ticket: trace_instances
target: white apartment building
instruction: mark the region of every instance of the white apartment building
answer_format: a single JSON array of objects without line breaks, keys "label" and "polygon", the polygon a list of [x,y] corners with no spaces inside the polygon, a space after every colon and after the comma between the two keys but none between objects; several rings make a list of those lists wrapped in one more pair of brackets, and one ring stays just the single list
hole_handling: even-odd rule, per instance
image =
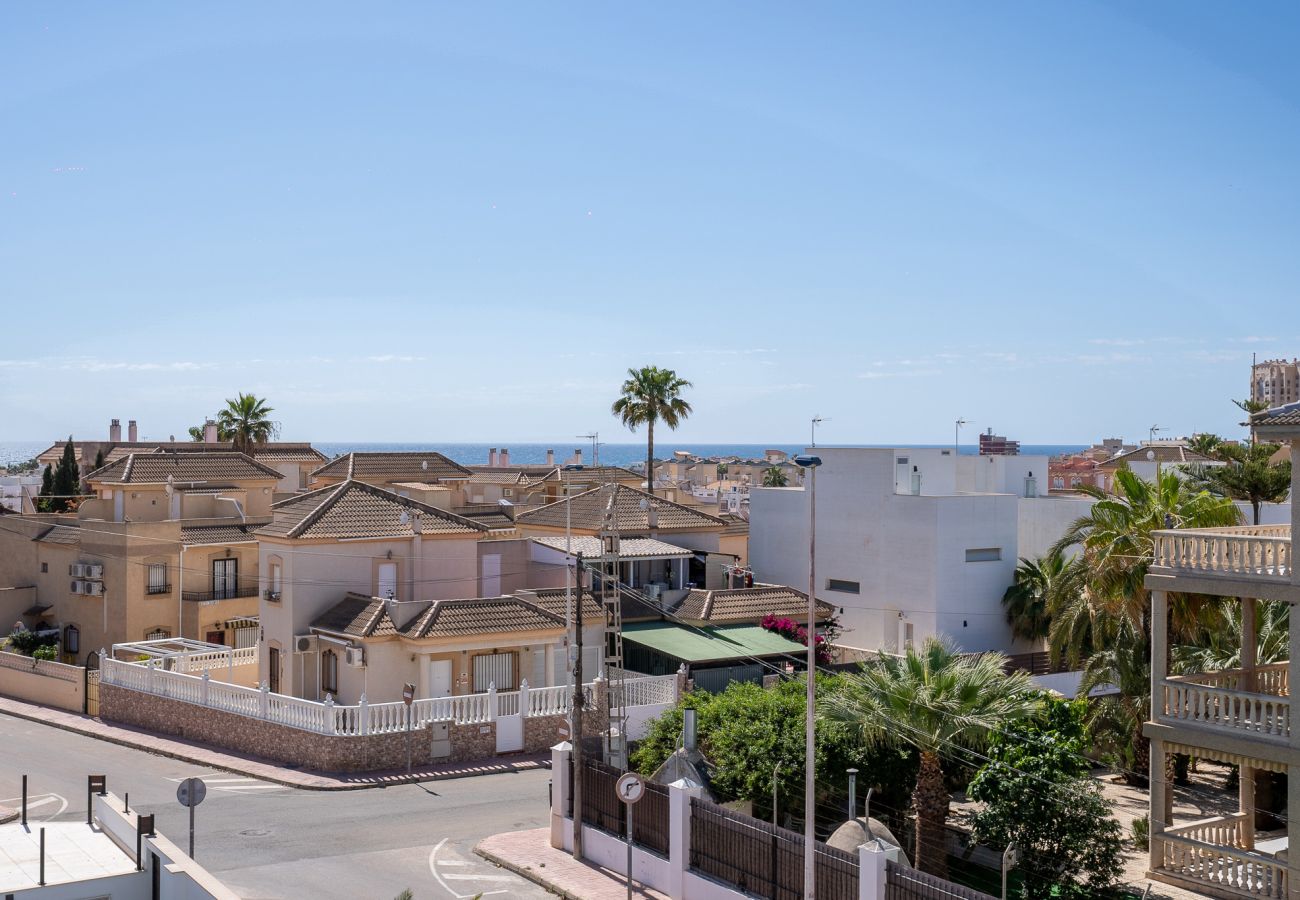
[{"label": "white apartment building", "polygon": [[[950,449],[818,448],[810,451],[823,459],[816,475],[817,509],[817,597],[839,608],[843,645],[892,651],[935,634],[949,639],[965,651],[1023,652],[1040,648],[1016,644],[1005,619],[1000,599],[1012,581],[1018,557],[1042,555],[1092,503],[1087,498],[1047,496],[1047,456],[955,456]],[[809,493],[803,487],[751,488],[750,561],[756,580],[802,587],[808,584]]]}]

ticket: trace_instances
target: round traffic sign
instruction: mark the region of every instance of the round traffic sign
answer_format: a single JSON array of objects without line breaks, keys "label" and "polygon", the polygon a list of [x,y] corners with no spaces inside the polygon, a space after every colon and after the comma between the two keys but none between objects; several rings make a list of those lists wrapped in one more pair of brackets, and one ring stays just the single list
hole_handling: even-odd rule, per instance
[{"label": "round traffic sign", "polygon": [[191,777],[181,782],[177,789],[177,799],[181,805],[192,808],[200,804],[206,796],[206,785],[202,780],[196,777]]},{"label": "round traffic sign", "polygon": [[629,805],[636,803],[643,796],[645,789],[645,784],[641,776],[633,772],[626,772],[617,779],[616,786],[616,793],[621,801]]}]

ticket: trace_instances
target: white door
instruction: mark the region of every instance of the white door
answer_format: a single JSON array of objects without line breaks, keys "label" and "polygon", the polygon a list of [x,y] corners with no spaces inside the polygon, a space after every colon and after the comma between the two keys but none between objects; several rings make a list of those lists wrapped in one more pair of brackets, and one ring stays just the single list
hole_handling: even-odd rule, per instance
[{"label": "white door", "polygon": [[379,566],[377,592],[376,596],[386,599],[396,599],[397,591],[397,563],[384,563]]},{"label": "white door", "polygon": [[501,554],[492,554],[483,556],[482,569],[482,597],[495,597],[501,594]]},{"label": "white door", "polygon": [[434,698],[450,696],[452,692],[452,660],[430,660],[429,696]]}]

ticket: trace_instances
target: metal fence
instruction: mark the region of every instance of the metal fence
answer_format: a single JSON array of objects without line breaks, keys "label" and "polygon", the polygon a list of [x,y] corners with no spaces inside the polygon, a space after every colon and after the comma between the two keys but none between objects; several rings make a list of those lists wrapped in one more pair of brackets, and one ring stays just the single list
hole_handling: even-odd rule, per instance
[{"label": "metal fence", "polygon": [[[623,771],[595,760],[583,760],[583,823],[622,838],[626,837],[626,805],[616,796],[615,783]],[[666,786],[647,781],[644,795],[637,804],[633,816],[633,840],[636,845],[666,857],[669,849],[669,810],[668,791]]]},{"label": "metal fence", "polygon": [[761,684],[764,676],[768,671],[761,664],[744,665],[710,668],[691,669],[690,674],[696,690],[719,693],[725,690],[729,684],[735,682],[756,683]]},{"label": "metal fence", "polygon": [[990,896],[977,890],[952,883],[945,880],[890,861],[887,865],[887,876],[885,900],[996,900]]},{"label": "metal fence", "polygon": [[[691,804],[690,865],[692,870],[731,885],[753,896],[770,900],[800,900],[804,888],[803,861],[804,839],[801,835],[694,797]],[[859,864],[856,856],[820,843],[815,848],[815,873],[816,893],[819,900],[857,900],[859,893]]]}]

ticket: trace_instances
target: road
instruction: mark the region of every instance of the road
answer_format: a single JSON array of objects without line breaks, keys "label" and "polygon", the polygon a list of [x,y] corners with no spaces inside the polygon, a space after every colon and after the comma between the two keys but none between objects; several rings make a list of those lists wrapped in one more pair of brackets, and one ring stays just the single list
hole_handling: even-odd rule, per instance
[{"label": "road", "polygon": [[188,776],[202,777],[210,790],[196,813],[196,859],[234,890],[252,900],[316,896],[386,900],[409,888],[417,900],[466,900],[480,893],[485,897],[540,898],[551,896],[541,889],[474,856],[471,848],[483,837],[497,832],[544,826],[548,821],[548,770],[485,775],[423,784],[331,792],[298,790],[150,754],[0,714],[0,744],[4,766],[0,767],[0,805],[18,806],[22,774],[29,776],[29,821],[85,819],[87,774],[106,774],[110,791],[120,797],[129,793],[130,809],[157,815],[157,828],[181,847],[187,842],[188,817],[175,798],[177,783]]}]

